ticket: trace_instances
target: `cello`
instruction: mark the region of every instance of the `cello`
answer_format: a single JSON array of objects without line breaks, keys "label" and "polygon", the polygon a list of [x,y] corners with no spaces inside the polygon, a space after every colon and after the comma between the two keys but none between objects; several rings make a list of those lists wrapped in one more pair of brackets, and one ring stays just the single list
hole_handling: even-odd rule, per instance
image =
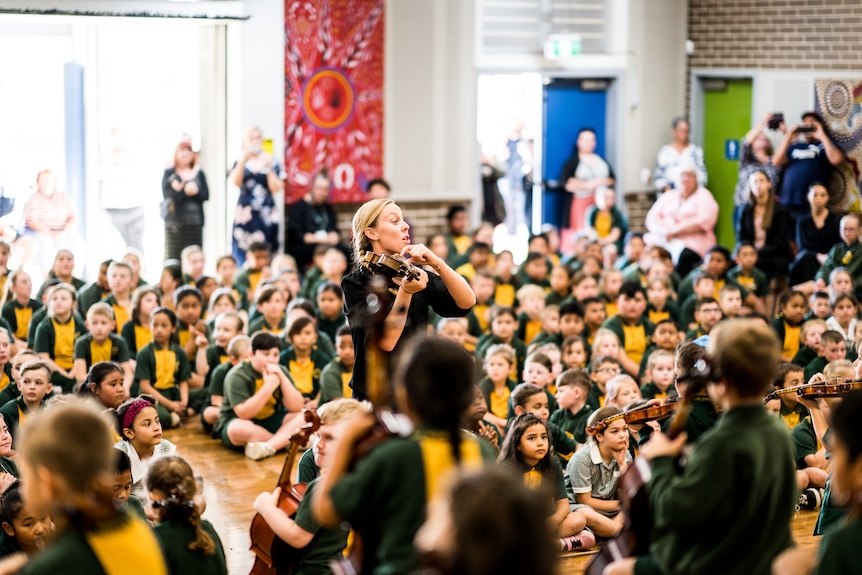
[{"label": "cello", "polygon": [[[585,571],[586,575],[601,575],[606,567],[613,562],[620,559],[644,554],[648,552],[653,523],[646,486],[652,474],[649,461],[643,457],[637,457],[622,475],[618,486],[621,508],[625,521],[622,531],[604,545],[590,563]],[[706,359],[699,359],[694,365],[690,372],[677,380],[689,382],[676,405],[676,409],[667,434],[672,439],[678,436],[684,429],[695,398],[713,377],[712,371]],[[649,419],[634,418],[630,423],[641,423]],[[664,406],[668,411],[674,404],[669,403]],[[636,411],[644,412],[644,408]]]},{"label": "cello", "polygon": [[[256,513],[253,518],[250,527],[251,549],[256,557],[250,575],[274,575],[278,573],[292,573],[295,565],[295,550],[277,536],[261,515]],[[290,517],[294,516],[305,493],[306,483],[293,484],[290,477],[300,446],[307,444],[312,434],[320,428],[320,421],[316,412],[310,409],[303,409],[305,424],[298,428],[290,437],[290,447],[277,486],[282,489],[276,506]]]}]

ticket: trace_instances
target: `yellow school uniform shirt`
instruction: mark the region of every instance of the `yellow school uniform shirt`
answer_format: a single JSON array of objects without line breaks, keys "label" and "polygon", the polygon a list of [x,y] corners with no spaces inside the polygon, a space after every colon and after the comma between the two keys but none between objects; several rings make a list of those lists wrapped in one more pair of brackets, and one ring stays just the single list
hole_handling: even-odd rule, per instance
[{"label": "yellow school uniform shirt", "polygon": [[541,320],[531,320],[527,322],[525,330],[525,343],[529,344],[541,330],[542,327]]},{"label": "yellow school uniform shirt", "polygon": [[643,325],[639,325],[629,326],[623,322],[622,326],[625,337],[625,353],[632,361],[639,365],[645,352],[647,345],[647,339]]},{"label": "yellow school uniform shirt", "polygon": [[55,332],[54,361],[58,366],[65,370],[73,368],[74,362],[75,322],[73,317],[72,317],[64,324],[60,323],[54,318],[51,319]]},{"label": "yellow school uniform shirt", "polygon": [[352,370],[341,373],[342,385],[342,392],[344,398],[352,398],[352,390],[349,385],[352,378]]},{"label": "yellow school uniform shirt", "polygon": [[650,320],[653,324],[657,324],[658,322],[666,319],[670,319],[670,313],[665,310],[662,311],[650,310],[648,315]]},{"label": "yellow school uniform shirt", "polygon": [[256,290],[261,278],[261,271],[249,271],[248,275],[249,287],[250,285],[248,292],[251,294],[255,293]]},{"label": "yellow school uniform shirt", "polygon": [[147,345],[152,342],[152,333],[148,326],[144,325],[135,324],[134,329],[136,348],[137,350],[141,350]]},{"label": "yellow school uniform shirt", "polygon": [[456,237],[452,237],[453,244],[455,245],[458,254],[462,254],[466,253],[471,246],[472,242],[472,238],[468,235],[464,234]]},{"label": "yellow school uniform shirt", "polygon": [[7,387],[11,381],[9,376],[6,374],[5,370],[0,367],[0,392]]},{"label": "yellow school uniform shirt", "polygon": [[754,277],[750,276],[739,275],[734,278],[737,283],[743,288],[752,293],[756,293],[757,287],[756,281]]},{"label": "yellow school uniform shirt", "polygon": [[115,332],[119,334],[121,329],[123,325],[129,321],[131,317],[129,311],[124,307],[116,303],[112,303],[112,307],[116,324]]},{"label": "yellow school uniform shirt", "polygon": [[184,348],[188,342],[190,338],[190,332],[188,329],[178,330],[178,339],[180,347]]},{"label": "yellow school uniform shirt", "polygon": [[110,339],[106,339],[103,343],[98,343],[94,340],[90,341],[91,360],[92,364],[104,361],[110,361],[111,359],[112,343]]},{"label": "yellow school uniform shirt", "polygon": [[498,394],[496,389],[492,390],[490,394],[490,400],[491,404],[489,408],[492,414],[503,419],[508,419],[508,414],[509,408],[508,404],[511,393],[507,386],[502,389],[502,395]]},{"label": "yellow school uniform shirt", "polygon": [[719,300],[720,290],[724,287],[725,283],[726,283],[724,279],[717,279],[715,282],[714,295],[713,297],[717,300]]},{"label": "yellow school uniform shirt", "polygon": [[612,218],[610,212],[597,211],[594,227],[599,238],[604,238],[608,236],[612,229]]},{"label": "yellow school uniform shirt", "polygon": [[499,283],[496,285],[494,299],[497,304],[503,306],[510,306],[514,305],[516,291],[514,285]]},{"label": "yellow school uniform shirt", "polygon": [[175,376],[177,368],[177,361],[176,354],[169,348],[164,349],[154,349],[156,372],[156,381],[152,383],[154,387],[159,390],[172,388],[176,386]]},{"label": "yellow school uniform shirt", "polygon": [[168,573],[161,547],[155,534],[149,526],[142,520],[136,517],[131,517],[117,529],[106,529],[86,532],[86,540],[99,562],[106,575],[120,575],[129,571],[129,566],[133,564],[138,572],[144,572],[154,575],[167,575]]},{"label": "yellow school uniform shirt", "polygon": [[800,341],[801,325],[792,326],[784,320],[784,330],[785,332],[782,351],[782,356],[792,358],[798,353],[800,345]]},{"label": "yellow school uniform shirt", "polygon": [[616,301],[605,301],[606,314],[606,318],[610,318],[618,314],[618,307]]},{"label": "yellow school uniform shirt", "polygon": [[289,370],[295,386],[298,391],[303,394],[310,394],[313,390],[314,362],[310,359],[301,363],[295,360],[289,360]]},{"label": "yellow school uniform shirt", "polygon": [[[266,419],[275,414],[276,401],[274,394],[270,394],[260,411],[256,414],[255,419]],[[263,378],[255,378],[255,393],[260,390],[263,385]]]},{"label": "yellow school uniform shirt", "polygon": [[32,318],[33,309],[28,305],[20,307],[16,304],[14,307],[14,311],[17,324],[17,328],[15,333],[15,337],[22,340],[28,340],[28,334],[29,324]]}]

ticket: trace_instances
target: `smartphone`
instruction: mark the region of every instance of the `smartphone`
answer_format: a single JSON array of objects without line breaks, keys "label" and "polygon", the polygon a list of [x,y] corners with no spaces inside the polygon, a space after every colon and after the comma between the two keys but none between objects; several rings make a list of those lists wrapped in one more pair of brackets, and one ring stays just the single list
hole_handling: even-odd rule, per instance
[{"label": "smartphone", "polygon": [[815,127],[811,126],[800,126],[796,129],[797,133],[813,133],[816,129]]},{"label": "smartphone", "polygon": [[778,113],[773,113],[767,124],[767,128],[771,130],[777,130],[784,119],[783,113],[777,112]]}]

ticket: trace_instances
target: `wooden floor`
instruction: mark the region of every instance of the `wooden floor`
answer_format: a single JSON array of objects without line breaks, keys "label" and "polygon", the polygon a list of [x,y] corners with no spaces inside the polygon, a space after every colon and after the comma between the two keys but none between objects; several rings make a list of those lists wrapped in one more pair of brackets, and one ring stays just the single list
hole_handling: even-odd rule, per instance
[{"label": "wooden floor", "polygon": [[[165,430],[165,437],[176,444],[178,454],[188,460],[196,474],[204,476],[204,492],[207,502],[206,518],[211,521],[222,540],[226,552],[229,573],[243,575],[250,572],[254,557],[249,550],[248,528],[253,514],[252,503],[261,491],[274,489],[284,462],[284,455],[257,462],[251,461],[240,454],[224,448],[219,441],[212,439],[202,433],[199,422],[194,421],[179,430]],[[815,553],[820,539],[811,535],[817,516],[816,511],[800,511],[794,518],[791,526],[793,536],[798,545]],[[589,563],[594,552],[587,551],[566,555],[561,559],[560,574],[582,574]]]}]

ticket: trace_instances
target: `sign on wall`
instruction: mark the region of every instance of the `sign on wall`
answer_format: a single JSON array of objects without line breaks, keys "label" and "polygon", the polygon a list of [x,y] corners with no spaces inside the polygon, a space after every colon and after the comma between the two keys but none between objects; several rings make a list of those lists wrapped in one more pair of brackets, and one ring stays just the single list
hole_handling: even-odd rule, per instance
[{"label": "sign on wall", "polygon": [[293,202],[309,190],[313,176],[325,168],[333,182],[332,202],[365,201],[367,181],[383,175],[383,102],[384,0],[285,0],[285,135],[286,201]]}]

